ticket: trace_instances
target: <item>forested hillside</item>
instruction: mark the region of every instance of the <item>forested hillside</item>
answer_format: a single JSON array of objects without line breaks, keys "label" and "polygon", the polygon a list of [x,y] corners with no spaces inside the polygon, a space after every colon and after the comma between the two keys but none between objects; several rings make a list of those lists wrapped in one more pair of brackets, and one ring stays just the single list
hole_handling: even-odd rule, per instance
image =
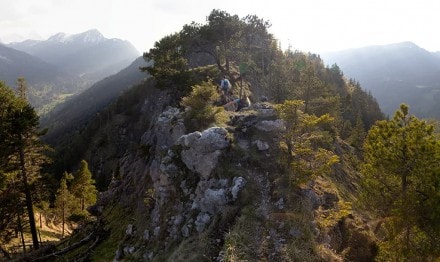
[{"label": "forested hillside", "polygon": [[47,134],[45,135],[44,140],[54,145],[60,144],[63,136],[68,137],[82,129],[85,123],[89,121],[98,113],[115,100],[125,91],[138,84],[149,76],[140,72],[139,68],[147,64],[140,56],[126,68],[117,73],[98,82],[83,92],[73,97],[64,103],[59,105],[53,109],[50,113],[45,115],[41,120],[42,127],[49,129]]},{"label": "forested hillside", "polygon": [[[30,124],[26,134],[38,135],[34,114],[30,107],[29,122],[19,113],[22,98],[2,85],[2,98],[13,111],[3,110],[1,134],[9,142],[2,147],[0,158],[11,160],[1,166],[0,202],[7,203],[0,214],[4,215],[0,247],[5,257],[23,259],[10,251],[14,231],[27,232],[27,227],[20,227],[22,218],[29,222],[33,237],[38,227],[32,224],[30,206],[40,206],[41,213],[59,224],[79,228],[70,237],[59,242],[44,245],[36,251],[25,254],[24,258],[39,261],[298,261],[434,261],[440,257],[439,248],[439,169],[440,144],[431,125],[412,116],[403,104],[392,119],[386,121],[375,99],[363,90],[358,82],[347,80],[336,64],[326,68],[319,55],[290,50],[281,50],[274,36],[269,33],[270,23],[255,16],[239,17],[220,10],[212,10],[204,24],[191,23],[157,41],[154,47],[143,55],[148,64],[140,68],[151,77],[126,90],[115,100],[87,118],[79,120],[80,125],[53,144],[52,163],[43,166],[44,176],[38,171],[43,162],[34,164],[35,175],[27,182],[23,180],[26,169],[12,160],[30,156],[30,144],[21,143],[10,123],[16,119]],[[223,76],[231,81],[231,90],[224,93],[218,87]],[[66,105],[57,118],[69,118],[76,105]],[[122,81],[123,77],[115,75],[107,81]],[[96,86],[92,97],[106,89]],[[37,185],[44,185],[49,193],[44,195]],[[10,205],[11,195],[20,205]],[[33,239],[34,250],[39,246],[38,239]],[[14,186],[21,179],[23,188]],[[97,188],[100,192],[97,199],[93,198]]]},{"label": "forested hillside", "polygon": [[379,46],[372,46],[323,54],[324,61],[330,64],[337,63],[348,78],[352,78],[360,82],[363,88],[370,91],[377,100],[385,113],[391,116],[401,103],[405,103],[409,105],[413,113],[419,117],[428,118],[434,118],[438,119],[440,116],[439,104],[440,94],[440,57],[436,54],[428,51],[410,42],[403,42],[394,44]]},{"label": "forested hillside", "polygon": [[18,78],[24,77],[27,83],[28,89],[27,95],[30,102],[35,107],[44,111],[43,106],[49,104],[53,101],[58,99],[61,94],[70,94],[79,89],[87,83],[81,79],[81,78],[65,71],[36,57],[0,44],[0,79],[5,82],[8,86],[15,88]]}]

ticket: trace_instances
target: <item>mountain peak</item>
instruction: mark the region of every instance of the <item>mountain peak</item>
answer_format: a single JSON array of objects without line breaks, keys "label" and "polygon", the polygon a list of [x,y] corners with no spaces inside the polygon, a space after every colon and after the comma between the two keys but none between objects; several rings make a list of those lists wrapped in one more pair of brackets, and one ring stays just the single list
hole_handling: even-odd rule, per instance
[{"label": "mountain peak", "polygon": [[67,35],[66,33],[61,32],[54,35],[49,38],[48,41],[58,42],[63,43],[73,42],[92,43],[98,43],[103,41],[107,39],[96,29],[92,29],[81,33],[71,35]]},{"label": "mountain peak", "polygon": [[421,49],[421,47],[420,47],[414,43],[409,41],[403,41],[405,42],[393,43],[395,44],[384,45],[385,47],[389,47],[394,48],[392,47],[407,48],[414,48]]},{"label": "mountain peak", "polygon": [[48,38],[48,41],[59,42],[65,42],[66,38],[67,38],[67,34],[65,33],[60,32]]},{"label": "mountain peak", "polygon": [[73,35],[69,38],[74,41],[78,41],[86,43],[96,43],[101,42],[106,39],[105,38],[97,29],[92,29],[85,32]]}]

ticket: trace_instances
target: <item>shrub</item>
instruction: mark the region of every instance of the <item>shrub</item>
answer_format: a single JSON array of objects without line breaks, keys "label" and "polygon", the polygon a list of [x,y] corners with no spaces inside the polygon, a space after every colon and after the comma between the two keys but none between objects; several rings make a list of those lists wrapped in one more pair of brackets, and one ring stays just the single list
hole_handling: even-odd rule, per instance
[{"label": "shrub", "polygon": [[217,115],[223,111],[223,108],[213,106],[214,102],[220,98],[220,94],[217,92],[215,84],[214,84],[209,80],[193,86],[191,93],[187,96],[182,98],[181,105],[185,107],[185,125],[189,131],[201,130],[205,129],[217,121]]}]

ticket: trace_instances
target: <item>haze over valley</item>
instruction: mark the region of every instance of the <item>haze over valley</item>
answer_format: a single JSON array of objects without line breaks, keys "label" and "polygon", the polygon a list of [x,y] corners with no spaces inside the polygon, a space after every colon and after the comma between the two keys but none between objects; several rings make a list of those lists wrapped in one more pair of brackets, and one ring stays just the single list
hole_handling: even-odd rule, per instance
[{"label": "haze over valley", "polygon": [[387,115],[391,116],[401,103],[405,103],[409,105],[413,113],[419,117],[440,119],[440,57],[437,52],[430,52],[424,49],[411,42],[402,42],[386,45],[380,45],[363,47],[344,50],[336,52],[323,53],[321,56],[327,64],[331,64],[336,63],[344,73],[347,78],[351,78],[359,82],[364,89],[370,91],[377,99],[381,108]]},{"label": "haze over valley", "polygon": [[29,100],[42,113],[47,113],[56,104],[64,101],[66,97],[80,93],[89,87],[94,83],[123,69],[141,55],[130,42],[117,39],[106,39],[96,28],[85,32],[73,35],[67,35],[63,33],[59,33],[45,40],[26,40],[22,42],[16,42],[5,45],[0,45],[0,78],[8,85],[14,87],[18,77],[24,77],[29,85]]}]

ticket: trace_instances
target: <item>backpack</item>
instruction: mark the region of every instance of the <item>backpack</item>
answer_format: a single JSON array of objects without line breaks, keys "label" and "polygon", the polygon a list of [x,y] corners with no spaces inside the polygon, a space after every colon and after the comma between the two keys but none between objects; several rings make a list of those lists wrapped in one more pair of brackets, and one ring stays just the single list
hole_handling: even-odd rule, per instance
[{"label": "backpack", "polygon": [[221,81],[221,85],[222,89],[226,90],[230,88],[230,83],[228,79],[224,79]]}]

